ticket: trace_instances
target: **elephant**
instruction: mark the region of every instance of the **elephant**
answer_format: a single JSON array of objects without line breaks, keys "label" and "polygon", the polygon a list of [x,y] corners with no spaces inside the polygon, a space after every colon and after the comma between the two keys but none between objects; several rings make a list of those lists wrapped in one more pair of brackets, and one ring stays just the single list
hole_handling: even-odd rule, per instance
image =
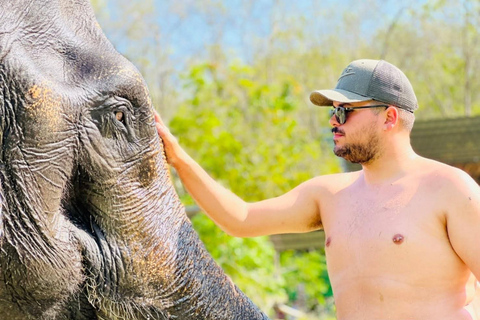
[{"label": "elephant", "polygon": [[0,193],[2,205],[0,215],[0,308],[1,319],[226,319],[268,319],[266,315],[229,279],[211,257],[193,229],[172,183],[162,144],[155,129],[154,110],[145,81],[133,64],[115,50],[102,31],[88,0],[0,0]]}]

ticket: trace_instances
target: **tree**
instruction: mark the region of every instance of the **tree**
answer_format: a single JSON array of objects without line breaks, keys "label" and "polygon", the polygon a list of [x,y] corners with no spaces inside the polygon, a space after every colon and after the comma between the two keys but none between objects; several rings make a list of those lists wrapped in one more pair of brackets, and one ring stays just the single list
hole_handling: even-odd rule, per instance
[{"label": "tree", "polygon": [[[247,201],[253,201],[277,196],[306,180],[321,173],[339,171],[338,162],[325,150],[325,146],[310,138],[308,128],[299,126],[297,121],[299,105],[303,103],[303,97],[297,97],[295,89],[297,85],[292,79],[285,79],[283,83],[269,85],[261,81],[252,67],[240,64],[233,64],[224,68],[222,64],[207,64],[195,65],[185,77],[185,90],[189,95],[169,124],[172,131],[187,150],[213,177]],[[201,214],[193,219],[194,225],[211,254],[240,287],[257,303],[267,310],[271,310],[275,302],[288,302],[288,288],[296,281],[282,276],[283,272],[275,272],[273,245],[266,238],[244,239],[233,238],[226,235]],[[311,282],[308,293],[314,304],[326,301],[319,298],[322,288],[329,288],[324,267],[314,271],[312,278],[307,274],[297,280],[307,279]],[[292,263],[282,262],[282,270],[288,270],[290,275],[301,265],[317,267],[322,261],[318,253],[304,258],[298,254]],[[305,262],[313,257],[318,262],[299,263],[301,259]],[[191,201],[183,195],[184,204]],[[313,286],[321,290],[314,293]]]},{"label": "tree", "polygon": [[[395,28],[389,30],[388,38],[390,42],[386,59],[395,63],[406,72],[412,81],[421,107],[417,113],[418,118],[469,116],[480,113],[479,91],[474,89],[480,86],[480,80],[475,76],[480,71],[478,61],[480,57],[479,35],[480,23],[480,2],[471,0],[438,0],[426,2],[419,10],[410,6],[402,16],[404,21],[397,21]],[[377,40],[388,37],[385,33],[380,30]]]}]

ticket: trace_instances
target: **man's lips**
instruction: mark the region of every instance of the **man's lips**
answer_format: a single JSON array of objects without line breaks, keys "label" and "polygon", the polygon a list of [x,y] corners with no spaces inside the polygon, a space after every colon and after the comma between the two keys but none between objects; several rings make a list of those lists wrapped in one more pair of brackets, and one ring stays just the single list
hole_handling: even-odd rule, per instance
[{"label": "man's lips", "polygon": [[334,135],[334,139],[337,139],[344,136],[345,135],[344,132],[337,127],[333,127],[335,128],[331,128],[333,129],[331,130]]}]

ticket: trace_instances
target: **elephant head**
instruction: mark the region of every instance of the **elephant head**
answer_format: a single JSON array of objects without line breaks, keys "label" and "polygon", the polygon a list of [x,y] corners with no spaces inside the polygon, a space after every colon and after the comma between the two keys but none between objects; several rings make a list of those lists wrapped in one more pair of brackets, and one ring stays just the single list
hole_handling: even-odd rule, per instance
[{"label": "elephant head", "polygon": [[2,209],[0,215],[0,313],[4,319],[266,319],[265,315],[228,279],[208,254],[194,231],[172,186],[161,143],[155,131],[152,105],[145,82],[134,66],[118,53],[103,35],[87,0],[0,0],[0,169]]}]

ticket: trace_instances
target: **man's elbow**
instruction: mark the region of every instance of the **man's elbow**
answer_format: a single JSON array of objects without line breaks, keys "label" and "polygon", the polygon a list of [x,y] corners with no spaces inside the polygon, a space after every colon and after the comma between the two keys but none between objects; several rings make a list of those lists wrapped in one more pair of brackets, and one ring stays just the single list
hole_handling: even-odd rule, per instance
[{"label": "man's elbow", "polygon": [[230,236],[234,237],[243,238],[248,238],[258,236],[255,232],[252,232],[251,228],[246,227],[236,225],[238,226],[230,227],[222,227],[222,230]]}]

